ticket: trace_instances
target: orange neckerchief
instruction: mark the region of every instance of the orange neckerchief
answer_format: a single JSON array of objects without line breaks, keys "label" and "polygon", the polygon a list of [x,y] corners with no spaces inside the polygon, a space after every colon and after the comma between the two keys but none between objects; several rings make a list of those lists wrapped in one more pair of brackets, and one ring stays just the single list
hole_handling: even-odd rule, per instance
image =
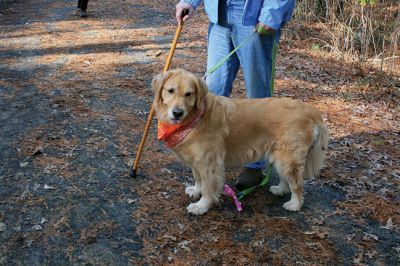
[{"label": "orange neckerchief", "polygon": [[175,124],[163,123],[158,120],[158,140],[162,140],[166,142],[166,147],[171,148],[175,146],[183,140],[191,131],[197,124],[200,119],[204,114],[205,110],[205,100],[203,100],[201,110],[198,112],[196,114],[191,121],[183,123],[183,122],[179,124]]}]

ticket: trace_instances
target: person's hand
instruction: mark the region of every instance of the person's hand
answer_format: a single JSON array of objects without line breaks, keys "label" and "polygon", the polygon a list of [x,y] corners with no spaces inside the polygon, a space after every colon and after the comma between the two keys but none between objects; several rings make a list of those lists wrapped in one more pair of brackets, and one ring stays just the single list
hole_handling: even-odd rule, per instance
[{"label": "person's hand", "polygon": [[185,21],[191,17],[194,12],[194,8],[191,4],[184,2],[180,1],[176,6],[176,18],[179,24],[183,21]]},{"label": "person's hand", "polygon": [[276,32],[275,30],[264,24],[260,22],[257,25],[257,29],[258,33],[262,34],[263,32],[259,30],[259,27],[263,27],[261,28],[268,33],[272,33]]}]

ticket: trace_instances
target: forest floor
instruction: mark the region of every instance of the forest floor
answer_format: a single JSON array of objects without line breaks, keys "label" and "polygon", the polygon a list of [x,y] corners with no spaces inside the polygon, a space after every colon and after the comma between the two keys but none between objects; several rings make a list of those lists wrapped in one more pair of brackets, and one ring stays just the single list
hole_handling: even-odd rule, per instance
[{"label": "forest floor", "polygon": [[[185,186],[193,182],[190,169],[180,164],[157,138],[154,122],[141,161],[139,178],[129,178],[128,172],[138,146],[153,98],[150,84],[152,77],[162,71],[176,27],[174,12],[175,1],[114,0],[89,2],[88,18],[79,18],[75,0],[14,1],[2,0],[0,6],[0,265],[131,264],[255,264],[268,263],[276,265],[311,264],[337,264],[400,265],[400,73],[394,70],[381,72],[378,66],[352,63],[322,48],[314,49],[316,39],[323,38],[324,30],[317,25],[289,24],[280,43],[278,59],[275,96],[293,97],[312,104],[323,112],[330,131],[330,144],[326,163],[320,177],[306,184],[304,208],[296,213],[285,211],[281,206],[289,197],[277,197],[268,192],[268,188],[258,190],[243,201],[244,212],[239,214],[231,200],[223,196],[222,203],[202,216],[189,215],[185,208],[191,201],[184,192]],[[207,20],[202,9],[184,27],[171,68],[185,68],[202,76],[206,66]],[[246,97],[243,82],[240,74],[231,97]],[[239,169],[227,171],[227,182],[233,184]],[[268,186],[278,183],[275,176]]]}]

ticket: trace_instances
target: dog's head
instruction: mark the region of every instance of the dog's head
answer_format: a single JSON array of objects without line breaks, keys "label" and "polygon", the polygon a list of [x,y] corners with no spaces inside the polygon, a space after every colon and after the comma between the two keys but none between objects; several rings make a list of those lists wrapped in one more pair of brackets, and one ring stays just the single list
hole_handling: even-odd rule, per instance
[{"label": "dog's head", "polygon": [[152,85],[155,95],[154,103],[158,118],[162,121],[172,124],[176,124],[180,123],[201,109],[202,101],[207,93],[207,87],[204,81],[193,74],[187,71],[181,69],[177,69],[162,73],[153,78]]}]

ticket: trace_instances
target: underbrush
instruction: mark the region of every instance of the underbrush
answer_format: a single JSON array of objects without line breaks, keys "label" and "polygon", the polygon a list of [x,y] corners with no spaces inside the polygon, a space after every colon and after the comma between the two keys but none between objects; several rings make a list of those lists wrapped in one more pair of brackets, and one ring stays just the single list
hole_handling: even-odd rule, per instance
[{"label": "underbrush", "polygon": [[[308,30],[293,33],[299,37],[313,41],[309,48],[313,50],[325,49],[335,53],[343,59],[349,59],[364,65],[367,64],[374,66],[382,72],[398,74],[400,62],[399,44],[400,40],[400,3],[396,0],[316,0],[318,1],[307,0],[297,1],[296,10],[294,16],[294,29],[306,29]],[[312,34],[313,29],[318,31],[317,35]]]}]

